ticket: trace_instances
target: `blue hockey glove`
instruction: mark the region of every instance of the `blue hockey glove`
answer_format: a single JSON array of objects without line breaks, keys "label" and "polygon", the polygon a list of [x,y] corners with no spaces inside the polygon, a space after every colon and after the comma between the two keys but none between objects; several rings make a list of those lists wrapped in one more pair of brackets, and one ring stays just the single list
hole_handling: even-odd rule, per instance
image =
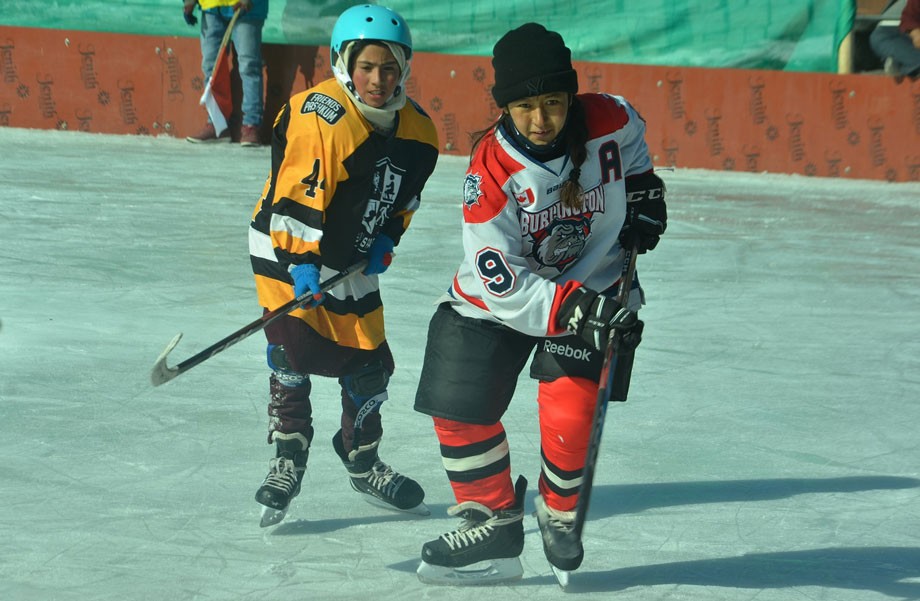
[{"label": "blue hockey glove", "polygon": [[375,239],[368,251],[367,257],[368,263],[363,272],[366,275],[380,274],[386,271],[391,262],[393,254],[394,242],[391,238],[384,234],[379,234]]},{"label": "blue hockey glove", "polygon": [[307,264],[293,265],[289,266],[289,272],[293,280],[293,284],[295,296],[299,298],[303,295],[308,294],[312,295],[312,300],[304,304],[304,308],[312,308],[318,306],[323,302],[325,295],[321,292],[320,285],[320,272],[318,266],[308,263]]}]

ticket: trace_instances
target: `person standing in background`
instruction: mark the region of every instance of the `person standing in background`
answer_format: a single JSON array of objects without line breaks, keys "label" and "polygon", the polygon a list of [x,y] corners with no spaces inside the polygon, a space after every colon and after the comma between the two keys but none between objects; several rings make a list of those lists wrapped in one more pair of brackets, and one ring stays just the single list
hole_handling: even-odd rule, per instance
[{"label": "person standing in background", "polygon": [[906,76],[916,80],[920,75],[920,0],[899,0],[886,10],[886,14],[891,11],[896,11],[901,7],[899,22],[882,21],[870,35],[870,46],[882,62],[886,74],[894,77],[899,81]]},{"label": "person standing in background", "polygon": [[[198,21],[193,12],[196,6],[200,6],[201,13],[200,41],[202,57],[202,69],[206,82],[210,77],[215,65],[222,40],[236,11],[241,11],[231,33],[231,38],[236,55],[242,86],[242,124],[240,132],[240,145],[248,148],[261,145],[259,132],[262,122],[264,103],[264,92],[262,50],[262,32],[269,6],[269,0],[184,0],[184,18],[189,25],[195,25]],[[218,135],[210,119],[200,132],[186,138],[191,143],[230,142],[230,129]]]}]

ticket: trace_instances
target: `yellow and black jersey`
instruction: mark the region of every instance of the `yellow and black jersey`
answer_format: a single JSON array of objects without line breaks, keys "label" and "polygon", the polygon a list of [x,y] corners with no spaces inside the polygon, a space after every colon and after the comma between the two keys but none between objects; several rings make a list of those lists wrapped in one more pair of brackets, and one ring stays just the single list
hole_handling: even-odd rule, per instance
[{"label": "yellow and black jersey", "polygon": [[[288,268],[293,264],[313,263],[321,266],[322,280],[363,258],[375,237],[383,232],[398,244],[419,204],[420,194],[435,166],[438,154],[437,132],[430,118],[411,101],[398,111],[395,132],[386,136],[375,131],[333,78],[292,97],[278,114],[273,127],[271,171],[252,217],[249,232],[250,255],[260,304],[270,311],[295,298]],[[344,346],[371,350],[385,340],[383,313],[377,277],[360,274],[332,290],[319,308],[291,312],[325,337]]]}]

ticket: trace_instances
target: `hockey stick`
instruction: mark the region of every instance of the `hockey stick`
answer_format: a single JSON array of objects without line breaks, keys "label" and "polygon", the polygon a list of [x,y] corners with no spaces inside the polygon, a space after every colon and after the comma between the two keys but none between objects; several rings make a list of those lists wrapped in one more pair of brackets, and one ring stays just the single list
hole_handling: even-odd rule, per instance
[{"label": "hockey stick", "polygon": [[[599,380],[599,387],[584,469],[576,507],[576,513],[573,531],[580,541],[586,519],[596,468],[596,464],[609,400],[612,393],[618,353],[622,335],[621,330],[612,330],[609,336]],[[621,287],[617,299],[621,306],[627,306],[635,274],[637,253],[637,247],[626,251]]]},{"label": "hockey stick", "polygon": [[[189,370],[232,345],[263,329],[277,319],[291,312],[312,299],[312,295],[308,292],[263,315],[263,316],[210,346],[174,367],[168,367],[166,362],[167,356],[176,346],[182,337],[181,332],[175,336],[158,358],[151,372],[151,382],[153,386],[158,386]],[[325,293],[364,270],[367,264],[367,260],[363,260],[343,270],[320,284],[320,293]]]},{"label": "hockey stick", "polygon": [[222,38],[221,44],[220,44],[217,56],[221,56],[230,41],[233,29],[243,10],[237,8],[234,13]]}]

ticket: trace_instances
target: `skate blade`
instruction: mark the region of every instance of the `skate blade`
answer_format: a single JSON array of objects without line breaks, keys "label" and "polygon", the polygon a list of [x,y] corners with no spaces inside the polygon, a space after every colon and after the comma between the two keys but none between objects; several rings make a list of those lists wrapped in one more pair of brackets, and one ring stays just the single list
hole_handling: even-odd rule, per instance
[{"label": "skate blade", "polygon": [[520,580],[524,574],[519,557],[488,560],[459,568],[454,568],[432,565],[422,561],[417,570],[417,577],[422,583],[436,585],[459,586],[475,586],[492,585]]},{"label": "skate blade", "polygon": [[430,510],[424,502],[412,508],[405,509],[401,509],[367,493],[361,493],[365,501],[374,506],[402,513],[406,513],[415,515],[426,516],[430,516]]},{"label": "skate blade", "polygon": [[261,515],[260,526],[263,528],[275,525],[281,522],[286,515],[288,509],[278,510],[268,507],[263,507]]},{"label": "skate blade", "polygon": [[570,579],[570,571],[560,569],[554,566],[551,566],[553,572],[555,576],[560,587],[564,589],[568,587]]}]

